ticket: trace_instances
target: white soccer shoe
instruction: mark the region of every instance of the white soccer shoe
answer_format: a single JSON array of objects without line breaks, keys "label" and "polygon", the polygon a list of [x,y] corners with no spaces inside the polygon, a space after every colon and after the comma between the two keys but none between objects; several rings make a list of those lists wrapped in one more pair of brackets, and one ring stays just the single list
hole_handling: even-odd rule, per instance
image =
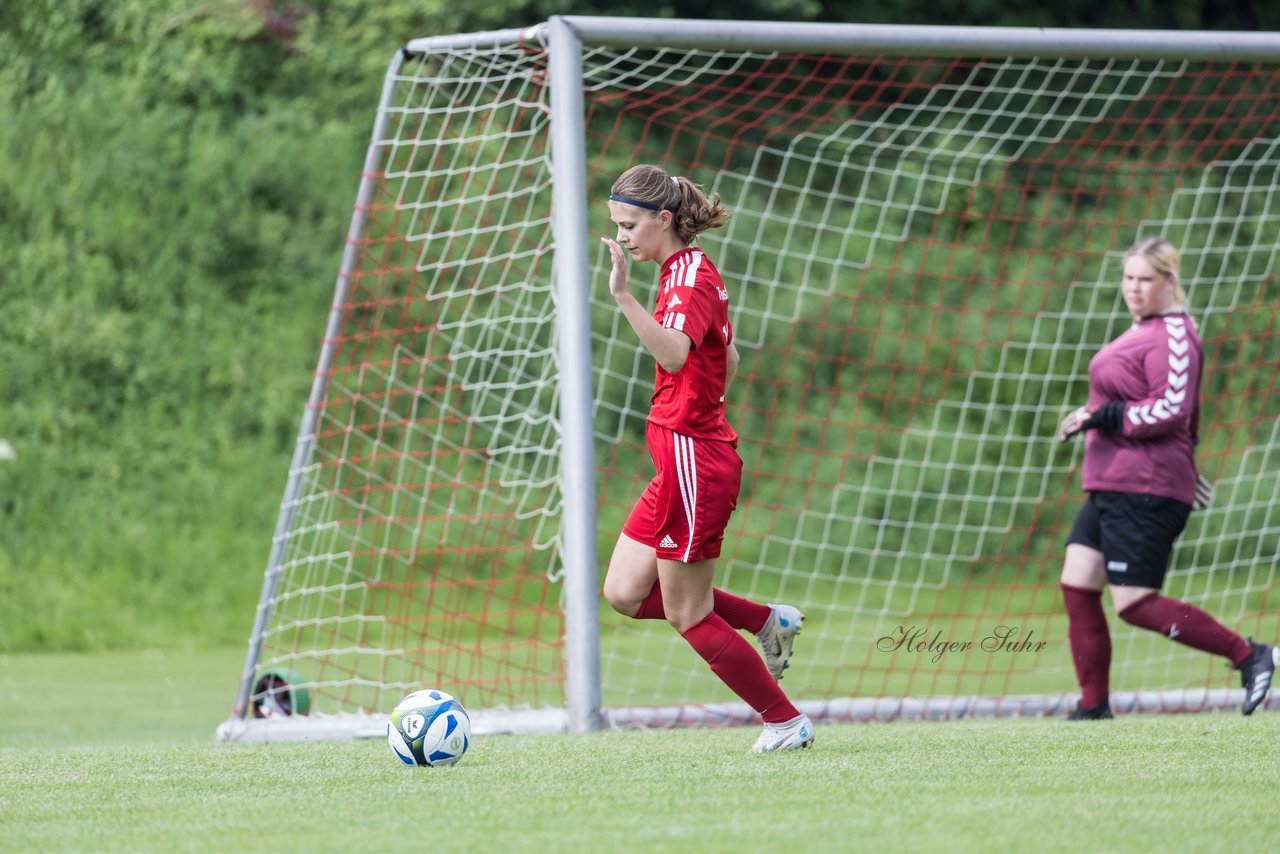
[{"label": "white soccer shoe", "polygon": [[770,604],[771,614],[756,636],[761,646],[763,659],[770,673],[777,680],[781,680],[784,671],[789,665],[794,638],[802,628],[804,617],[800,611],[793,606]]},{"label": "white soccer shoe", "polygon": [[809,747],[814,742],[814,729],[811,721],[807,715],[802,714],[789,721],[779,724],[765,723],[761,734],[752,748],[752,753],[765,753],[778,751],[803,749]]}]

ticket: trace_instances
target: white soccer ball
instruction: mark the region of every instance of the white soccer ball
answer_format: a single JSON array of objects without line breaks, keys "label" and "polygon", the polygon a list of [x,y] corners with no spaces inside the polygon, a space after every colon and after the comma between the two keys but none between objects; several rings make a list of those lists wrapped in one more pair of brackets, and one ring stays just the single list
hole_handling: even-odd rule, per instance
[{"label": "white soccer ball", "polygon": [[405,764],[423,766],[443,766],[455,764],[468,750],[471,730],[470,721],[466,711],[456,698],[447,693],[433,689],[414,691],[399,702],[390,715],[387,731],[388,742],[394,754]]}]

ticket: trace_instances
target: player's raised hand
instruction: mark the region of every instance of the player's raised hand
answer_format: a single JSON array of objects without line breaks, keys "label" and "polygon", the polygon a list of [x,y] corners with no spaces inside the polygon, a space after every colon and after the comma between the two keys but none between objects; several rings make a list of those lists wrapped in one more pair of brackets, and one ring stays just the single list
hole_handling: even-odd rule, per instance
[{"label": "player's raised hand", "polygon": [[627,280],[627,262],[626,251],[615,241],[606,237],[601,237],[601,241],[609,248],[612,262],[612,267],[609,279],[609,288],[612,296],[617,300],[629,295]]},{"label": "player's raised hand", "polygon": [[1081,431],[1085,422],[1090,418],[1090,413],[1087,406],[1081,406],[1068,414],[1062,421],[1059,427],[1057,436],[1059,441],[1066,441]]}]

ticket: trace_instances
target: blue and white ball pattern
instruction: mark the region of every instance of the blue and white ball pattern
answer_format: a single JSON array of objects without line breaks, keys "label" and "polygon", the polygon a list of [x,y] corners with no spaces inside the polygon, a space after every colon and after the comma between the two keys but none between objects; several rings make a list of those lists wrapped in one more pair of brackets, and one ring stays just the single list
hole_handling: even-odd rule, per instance
[{"label": "blue and white ball pattern", "polygon": [[393,752],[405,764],[423,766],[445,766],[454,764],[464,755],[469,746],[471,728],[469,718],[463,706],[450,694],[438,690],[430,689],[412,692],[401,701],[390,714],[387,732],[388,741]]}]

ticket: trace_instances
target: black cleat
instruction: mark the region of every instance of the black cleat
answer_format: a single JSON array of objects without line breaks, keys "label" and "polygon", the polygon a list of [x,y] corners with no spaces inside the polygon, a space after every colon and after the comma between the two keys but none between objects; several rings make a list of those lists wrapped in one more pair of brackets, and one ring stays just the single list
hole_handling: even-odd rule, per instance
[{"label": "black cleat", "polygon": [[1109,701],[1105,700],[1097,706],[1092,708],[1086,708],[1077,704],[1076,709],[1067,716],[1066,720],[1071,721],[1102,720],[1108,720],[1114,718],[1109,706]]},{"label": "black cleat", "polygon": [[1244,699],[1241,711],[1246,716],[1250,715],[1265,699],[1269,690],[1275,670],[1280,661],[1280,648],[1255,642],[1249,638],[1252,654],[1238,666],[1244,690]]}]

